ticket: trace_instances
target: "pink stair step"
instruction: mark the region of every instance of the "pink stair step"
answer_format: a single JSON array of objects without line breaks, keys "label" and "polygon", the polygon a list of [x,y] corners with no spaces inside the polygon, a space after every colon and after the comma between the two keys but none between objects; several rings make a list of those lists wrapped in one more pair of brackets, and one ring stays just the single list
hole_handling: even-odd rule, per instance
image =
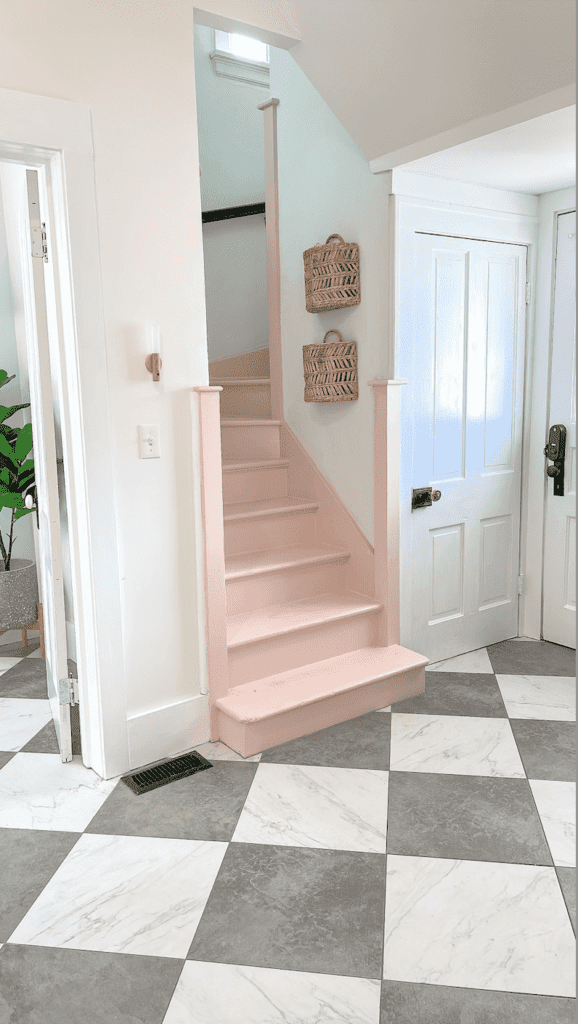
[{"label": "pink stair step", "polygon": [[273,550],[255,551],[233,556],[225,560],[225,577],[227,581],[243,577],[254,576],[296,568],[344,560],[349,558],[349,551],[345,549],[322,544],[308,546],[304,545],[295,545]]},{"label": "pink stair step", "polygon": [[214,702],[219,714],[219,736],[223,742],[245,757],[287,741],[353,718],[423,692],[427,658],[397,645],[386,647],[366,647],[296,669],[259,679],[231,689],[228,694]]},{"label": "pink stair step", "polygon": [[223,503],[232,503],[262,500],[266,498],[287,495],[288,487],[288,472],[289,460],[280,458],[251,460],[251,459],[222,459],[223,489]]},{"label": "pink stair step", "polygon": [[223,388],[220,400],[221,415],[230,416],[248,415],[258,417],[266,417],[271,415],[271,394],[269,378],[216,378],[210,382]]},{"label": "pink stair step", "polygon": [[229,522],[262,519],[304,512],[316,511],[319,507],[318,503],[307,498],[296,496],[283,496],[255,501],[224,504],[224,521]]},{"label": "pink stair step", "polygon": [[321,544],[297,545],[257,550],[225,557],[225,574],[227,615],[232,615],[342,589],[345,585],[346,564],[349,558],[349,551]]},{"label": "pink stair step", "polygon": [[228,419],[221,419],[221,447],[223,460],[239,459],[252,460],[267,460],[280,458],[280,421],[262,418],[244,419],[240,418]]},{"label": "pink stair step", "polygon": [[309,628],[332,621],[341,621],[347,618],[369,613],[376,613],[381,609],[381,605],[370,598],[346,591],[318,595],[302,600],[274,605],[251,612],[244,612],[227,618],[227,645],[229,651],[238,647]]},{"label": "pink stair step", "polygon": [[283,547],[300,544],[314,544],[316,537],[318,503],[305,498],[287,495],[258,501],[232,503],[224,506],[224,536],[226,557],[245,552]]}]

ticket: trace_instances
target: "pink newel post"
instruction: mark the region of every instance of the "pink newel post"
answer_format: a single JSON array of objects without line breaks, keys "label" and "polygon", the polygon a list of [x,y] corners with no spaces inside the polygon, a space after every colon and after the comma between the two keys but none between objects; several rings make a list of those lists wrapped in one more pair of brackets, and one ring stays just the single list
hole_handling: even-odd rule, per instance
[{"label": "pink newel post", "polygon": [[368,382],[374,389],[375,412],[374,427],[374,541],[375,563],[375,596],[384,606],[380,614],[379,641],[381,647],[400,643],[399,582],[399,521],[400,499],[400,427],[401,385],[406,384],[405,380],[376,379]]},{"label": "pink newel post", "polygon": [[218,738],[218,713],[214,709],[214,701],[228,693],[228,663],[226,629],[226,607],[221,449],[220,418],[220,392],[222,388],[218,386],[198,386],[192,389],[198,396],[200,447],[202,513],[204,536],[204,565],[207,659],[211,740],[215,742]]}]

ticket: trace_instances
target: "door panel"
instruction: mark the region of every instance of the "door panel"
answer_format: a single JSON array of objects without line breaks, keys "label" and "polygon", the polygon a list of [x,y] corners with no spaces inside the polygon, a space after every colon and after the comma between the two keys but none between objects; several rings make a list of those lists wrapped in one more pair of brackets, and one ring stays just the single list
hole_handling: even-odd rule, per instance
[{"label": "door panel", "polygon": [[428,486],[441,491],[441,500],[411,513],[412,633],[410,644],[436,662],[517,634],[523,361],[524,357],[526,247],[406,232],[400,269],[400,376],[408,378],[405,400],[406,436],[411,436],[412,488]]},{"label": "door panel", "polygon": [[549,425],[562,424],[567,428],[563,496],[554,496],[552,479],[547,478],[543,589],[543,635],[545,639],[570,647],[576,647],[576,372],[575,324],[576,212],[559,215],[558,220],[552,349]]}]

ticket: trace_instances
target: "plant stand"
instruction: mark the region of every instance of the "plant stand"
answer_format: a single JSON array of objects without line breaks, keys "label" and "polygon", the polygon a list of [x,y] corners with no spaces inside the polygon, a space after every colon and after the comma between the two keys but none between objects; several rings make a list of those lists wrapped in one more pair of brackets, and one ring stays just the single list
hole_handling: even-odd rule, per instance
[{"label": "plant stand", "polygon": [[[37,620],[34,622],[21,629],[22,641],[22,648],[26,648],[28,640],[27,635],[29,631],[38,631],[39,635],[41,657],[44,661],[45,659],[44,626],[43,625],[43,608],[41,603],[37,603]],[[0,633],[1,636],[7,630],[2,630]]]}]

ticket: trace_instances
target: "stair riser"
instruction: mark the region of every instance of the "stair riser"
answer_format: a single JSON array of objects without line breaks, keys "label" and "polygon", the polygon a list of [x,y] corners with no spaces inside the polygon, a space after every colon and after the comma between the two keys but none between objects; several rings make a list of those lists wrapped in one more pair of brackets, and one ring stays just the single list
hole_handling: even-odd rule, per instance
[{"label": "stair riser", "polygon": [[341,655],[360,648],[378,645],[378,626],[377,613],[366,613],[349,618],[310,627],[305,630],[252,643],[229,651],[229,686],[233,687],[283,671],[301,667],[310,663]]},{"label": "stair riser", "polygon": [[270,385],[250,386],[230,386],[224,385],[220,398],[221,417],[226,418],[245,417],[250,418],[271,417],[271,406]]},{"label": "stair riser", "polygon": [[288,495],[288,472],[286,467],[275,467],[267,469],[235,471],[223,473],[223,503],[247,502],[260,500],[270,497],[282,497]]},{"label": "stair riser", "polygon": [[259,550],[267,550],[299,544],[307,545],[315,543],[316,523],[316,512],[289,514],[272,518],[229,522],[224,523],[225,555],[230,555]]},{"label": "stair riser", "polygon": [[345,587],[345,563],[329,563],[327,564],[292,568],[276,572],[226,581],[227,614],[231,615],[263,608],[269,605],[288,602],[322,594]]},{"label": "stair riser", "polygon": [[313,704],[308,704],[267,719],[252,723],[241,723],[219,710],[219,739],[245,758],[277,745],[351,719],[424,692],[425,673],[423,668],[416,668],[385,680],[380,679],[348,692],[329,697]]},{"label": "stair riser", "polygon": [[280,458],[280,429],[278,424],[271,425],[221,426],[221,445],[223,458],[241,458],[247,461],[262,459]]}]

